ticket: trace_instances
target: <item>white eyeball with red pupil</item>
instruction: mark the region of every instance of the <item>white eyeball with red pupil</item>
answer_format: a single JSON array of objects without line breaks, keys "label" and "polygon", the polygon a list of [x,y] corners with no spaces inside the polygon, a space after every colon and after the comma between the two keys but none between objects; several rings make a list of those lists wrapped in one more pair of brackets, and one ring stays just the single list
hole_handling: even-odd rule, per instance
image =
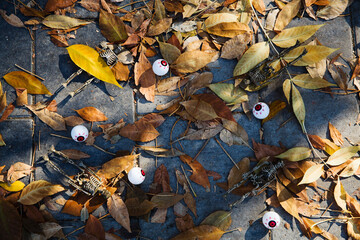
[{"label": "white eyeball with red pupil", "polygon": [[142,183],[145,179],[145,173],[142,169],[138,167],[133,167],[128,173],[128,178],[131,183],[135,185],[138,185]]},{"label": "white eyeball with red pupil", "polygon": [[153,71],[156,75],[161,76],[166,75],[169,70],[169,65],[167,61],[163,59],[159,59],[157,60],[153,63],[152,68]]},{"label": "white eyeball with red pupil", "polygon": [[278,227],[280,223],[280,215],[275,212],[271,211],[266,213],[265,213],[262,219],[263,224],[266,228],[270,229],[274,229]]},{"label": "white eyeball with red pupil", "polygon": [[85,126],[81,125],[78,125],[74,127],[73,128],[71,131],[71,136],[74,141],[79,142],[84,142],[88,137],[89,132],[87,128]]},{"label": "white eyeball with red pupil", "polygon": [[252,111],[255,118],[260,119],[264,119],[269,115],[270,111],[269,106],[265,103],[263,102],[259,102],[254,106]]}]

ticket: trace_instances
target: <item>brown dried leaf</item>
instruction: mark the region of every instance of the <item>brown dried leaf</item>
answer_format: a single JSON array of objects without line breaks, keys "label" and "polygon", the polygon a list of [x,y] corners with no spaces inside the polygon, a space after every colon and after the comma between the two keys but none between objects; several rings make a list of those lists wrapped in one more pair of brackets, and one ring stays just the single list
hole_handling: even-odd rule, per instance
[{"label": "brown dried leaf", "polygon": [[85,121],[81,118],[77,116],[68,116],[70,117],[65,117],[64,119],[67,126],[73,127],[77,125],[82,125],[84,122]]},{"label": "brown dried leaf", "polygon": [[65,190],[62,186],[58,185],[53,185],[50,183],[44,180],[40,180],[32,182],[24,188],[20,196],[19,202],[25,205],[31,205],[35,204],[43,199],[44,197],[52,195]]},{"label": "brown dried leaf", "polygon": [[134,141],[148,142],[153,140],[156,138],[160,135],[159,133],[152,124],[147,122],[143,120],[138,120],[140,121],[137,121],[133,124],[129,124],[122,128],[120,130],[119,134],[124,137],[126,137]]},{"label": "brown dried leaf", "polygon": [[184,201],[189,208],[193,213],[195,216],[196,218],[197,216],[196,202],[193,196],[191,194],[189,189],[184,195]]},{"label": "brown dried leaf", "polygon": [[225,232],[214,226],[206,225],[202,225],[195,227],[179,234],[171,239],[172,240],[187,240],[191,239],[204,240],[219,240]]},{"label": "brown dried leaf", "polygon": [[172,18],[165,18],[158,21],[153,25],[150,26],[147,33],[148,36],[155,36],[160,34],[168,30],[170,27],[172,23]]},{"label": "brown dried leaf", "polygon": [[45,9],[43,9],[47,12],[53,12],[59,9],[66,8],[74,4],[77,0],[48,0],[45,6]]},{"label": "brown dried leaf", "polygon": [[195,227],[192,217],[188,214],[184,215],[186,216],[175,218],[175,220],[176,226],[179,231],[182,232],[186,231]]},{"label": "brown dried leaf", "polygon": [[242,179],[242,175],[247,172],[249,171],[250,165],[250,161],[248,157],[244,158],[237,163],[237,167],[235,166],[232,167],[227,178],[228,183],[228,187],[229,189],[233,187],[235,184],[239,183]]},{"label": "brown dried leaf", "polygon": [[220,124],[216,124],[216,125],[203,128],[202,128],[198,130],[193,129],[189,129],[189,130],[185,136],[183,137],[184,139],[193,140],[202,140],[211,138],[215,136],[220,132],[223,130],[223,126]]},{"label": "brown dried leaf", "polygon": [[279,182],[277,180],[276,185],[276,191],[277,197],[280,203],[280,204],[284,209],[286,211],[291,215],[301,222],[301,219],[298,212],[297,208],[293,207],[296,206],[296,202],[295,198],[293,198],[292,194]]},{"label": "brown dried leaf", "polygon": [[175,46],[169,43],[159,42],[159,45],[161,54],[166,61],[170,64],[171,64],[181,55],[181,51]]},{"label": "brown dried leaf", "polygon": [[12,183],[19,179],[20,179],[26,176],[30,175],[31,171],[33,171],[35,168],[27,164],[20,162],[14,163],[16,164],[11,165],[7,173],[7,182]]},{"label": "brown dried leaf", "polygon": [[339,178],[335,186],[334,191],[334,198],[336,203],[341,209],[345,211],[347,210],[346,197],[347,194]]},{"label": "brown dried leaf", "polygon": [[164,3],[164,5],[167,11],[172,12],[184,12],[183,6],[180,1],[176,0],[165,0]]},{"label": "brown dried leaf", "polygon": [[[6,145],[5,141],[4,141],[2,136],[0,132],[0,148],[2,146],[6,146]],[[2,176],[0,176],[0,181],[3,181]]]},{"label": "brown dried leaf", "polygon": [[304,216],[311,217],[315,215],[320,214],[320,210],[317,209],[320,208],[320,204],[314,202],[306,203],[302,201],[297,201],[297,203],[296,207],[299,213],[300,214]]},{"label": "brown dried leaf", "polygon": [[207,192],[210,191],[210,183],[208,177],[204,168],[197,160],[193,160],[190,156],[186,155],[183,155],[179,157],[183,162],[187,164],[192,168],[193,172],[193,173],[189,178],[196,183],[202,186],[206,189]]},{"label": "brown dried leaf", "polygon": [[130,216],[136,216],[134,217],[142,216],[148,213],[154,208],[157,206],[153,203],[147,200],[141,201],[137,198],[127,198],[125,202],[127,208]]},{"label": "brown dried leaf", "polygon": [[23,88],[16,88],[16,96],[17,94],[16,105],[19,106],[23,106],[28,104],[27,91],[27,89]]},{"label": "brown dried leaf", "polygon": [[85,227],[84,232],[95,237],[99,240],[105,240],[105,231],[99,219],[98,219],[91,214],[90,214],[89,218],[86,223]]},{"label": "brown dried leaf", "polygon": [[90,155],[87,154],[79,150],[75,149],[67,149],[59,151],[61,152],[67,156],[67,157],[71,159],[78,160],[86,158],[90,158]]},{"label": "brown dried leaf", "polygon": [[333,141],[336,145],[341,146],[344,142],[344,141],[341,134],[336,128],[336,127],[329,122],[329,124],[328,122],[330,136]]},{"label": "brown dried leaf", "polygon": [[252,32],[247,24],[239,22],[222,22],[210,27],[206,27],[206,31],[210,34],[211,34],[223,37],[232,38],[238,35],[249,33],[247,34],[252,34]]},{"label": "brown dried leaf", "polygon": [[152,193],[169,192],[173,191],[172,190],[170,186],[170,181],[169,174],[165,165],[161,164],[156,170],[154,175],[154,179],[153,184],[155,184],[158,186],[157,191],[153,191]]},{"label": "brown dried leaf", "polygon": [[5,110],[2,115],[0,119],[0,122],[5,121],[14,110],[15,109],[15,105],[12,103],[8,105],[5,109]]},{"label": "brown dried leaf", "polygon": [[78,110],[75,110],[82,118],[86,120],[91,122],[100,121],[104,121],[108,120],[108,119],[103,112],[94,107],[85,107]]},{"label": "brown dried leaf", "polygon": [[0,113],[5,109],[7,104],[6,97],[6,92],[2,92],[1,85],[0,86],[0,92],[1,90],[0,97]]},{"label": "brown dried leaf", "polygon": [[316,16],[323,19],[328,20],[333,19],[337,17],[341,14],[342,14],[352,1],[346,0],[331,0],[330,3],[321,9],[317,11]]},{"label": "brown dried leaf", "polygon": [[278,100],[272,101],[269,107],[270,108],[270,112],[268,116],[264,119],[262,120],[262,124],[270,120],[277,115],[280,111],[286,107],[286,102]]},{"label": "brown dried leaf", "polygon": [[45,108],[42,109],[38,109],[36,105],[27,105],[26,107],[31,111],[42,121],[56,131],[62,131],[66,130],[66,127],[64,118],[60,115],[58,113],[52,112]]},{"label": "brown dried leaf", "polygon": [[229,59],[240,58],[247,48],[247,44],[249,43],[252,38],[252,37],[251,33],[247,32],[238,35],[227,41],[226,41],[221,50],[221,58]]},{"label": "brown dried leaf", "polygon": [[321,150],[325,150],[325,143],[322,138],[316,135],[312,135],[308,134],[309,139],[314,148],[320,149]]},{"label": "brown dried leaf", "polygon": [[189,114],[196,119],[202,121],[208,121],[217,118],[218,116],[215,111],[213,107],[208,103],[201,100],[187,100],[189,101],[181,102],[181,103]]},{"label": "brown dried leaf", "polygon": [[171,67],[173,68],[180,73],[189,73],[194,72],[204,67],[209,63],[216,60],[216,59],[213,58],[219,53],[215,52],[210,52],[210,53],[197,50],[195,51],[188,51],[184,53],[181,54],[172,65]]},{"label": "brown dried leaf", "polygon": [[128,67],[120,62],[117,62],[111,69],[113,72],[116,79],[116,80],[121,81],[126,81],[130,78],[129,77],[130,72]]},{"label": "brown dried leaf", "polygon": [[15,27],[25,27],[24,23],[20,20],[20,18],[13,14],[7,15],[5,10],[0,9],[0,15],[3,17],[6,22]]},{"label": "brown dried leaf", "polygon": [[155,91],[155,86],[156,80],[154,72],[152,70],[152,66],[148,60],[143,52],[141,52],[140,55],[139,59],[137,63],[135,63],[134,72],[135,85],[141,85],[140,92],[144,94],[146,99],[150,101],[154,101]]},{"label": "brown dried leaf", "polygon": [[99,24],[100,30],[101,28],[101,33],[105,36],[108,41],[116,43],[123,42],[128,38],[128,35],[124,24],[120,17],[113,14],[107,12],[102,9],[100,9]]},{"label": "brown dried leaf", "polygon": [[329,71],[333,79],[340,88],[346,92],[347,92],[348,84],[348,77],[346,73],[339,67],[333,64],[330,64],[328,67],[328,71]]},{"label": "brown dried leaf", "polygon": [[169,193],[167,193],[163,192],[165,193],[160,193],[155,195],[151,198],[151,202],[154,203],[157,208],[168,208],[174,205],[178,202],[183,199],[184,196],[179,194]]},{"label": "brown dried leaf", "polygon": [[129,214],[125,204],[120,196],[116,194],[113,194],[107,201],[107,207],[108,205],[109,212],[113,218],[129,232],[131,233],[130,222]]},{"label": "brown dried leaf", "polygon": [[293,0],[284,7],[279,13],[275,24],[274,31],[280,31],[284,29],[298,13],[301,7],[301,0]]},{"label": "brown dried leaf", "polygon": [[155,213],[152,217],[151,219],[151,223],[165,223],[166,219],[167,212],[167,208],[158,208]]},{"label": "brown dried leaf", "polygon": [[22,238],[21,234],[22,232],[22,219],[18,213],[17,209],[14,207],[15,206],[8,201],[7,201],[2,198],[0,198],[0,215],[3,216],[0,220],[0,224],[1,238],[5,240],[21,240]]},{"label": "brown dried leaf", "polygon": [[206,217],[200,224],[201,225],[209,225],[214,226],[220,229],[221,230],[226,231],[230,226],[232,221],[231,216],[231,212],[227,211],[215,211]]},{"label": "brown dried leaf", "polygon": [[[100,175],[101,175],[108,179],[110,179],[116,176],[123,171],[127,172],[131,171],[130,170],[133,166],[136,159],[139,155],[127,155],[129,156],[124,156],[115,158],[103,164],[101,169],[96,173]],[[120,174],[119,177],[121,178],[123,174]]]},{"label": "brown dried leaf", "polygon": [[257,143],[252,139],[253,147],[255,155],[255,157],[259,160],[260,160],[265,157],[271,156],[275,156],[280,154],[287,150],[285,149],[280,147],[269,145],[268,145]]},{"label": "brown dried leaf", "polygon": [[273,194],[271,197],[267,198],[265,202],[270,206],[275,208],[280,207],[280,202],[279,202],[277,197],[276,194]]}]

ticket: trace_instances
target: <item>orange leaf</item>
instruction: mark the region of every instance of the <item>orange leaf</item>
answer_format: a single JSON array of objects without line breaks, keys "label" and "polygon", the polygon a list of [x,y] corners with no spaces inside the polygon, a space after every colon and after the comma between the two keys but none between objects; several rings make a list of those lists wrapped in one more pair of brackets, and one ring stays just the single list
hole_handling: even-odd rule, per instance
[{"label": "orange leaf", "polygon": [[333,141],[336,145],[341,146],[344,142],[344,141],[341,134],[336,128],[336,127],[329,122],[329,124],[328,122],[329,128],[330,136]]},{"label": "orange leaf", "polygon": [[210,191],[210,183],[205,169],[197,160],[193,160],[190,156],[186,155],[184,155],[180,156],[180,158],[183,162],[187,164],[192,168],[193,172],[193,173],[189,178],[196,183],[202,186],[207,190],[205,191]]},{"label": "orange leaf", "polygon": [[84,107],[84,108],[77,110],[75,110],[82,118],[86,120],[91,122],[100,121],[106,121],[108,118],[99,110],[93,107]]}]

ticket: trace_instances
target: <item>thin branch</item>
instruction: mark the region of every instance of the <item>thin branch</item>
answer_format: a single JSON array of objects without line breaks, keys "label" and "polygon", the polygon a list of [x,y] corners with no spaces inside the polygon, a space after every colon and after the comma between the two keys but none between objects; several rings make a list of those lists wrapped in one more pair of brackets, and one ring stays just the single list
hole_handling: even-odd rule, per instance
[{"label": "thin branch", "polygon": [[184,169],[182,165],[180,165],[181,167],[186,180],[189,185],[190,188],[193,193],[193,194],[196,198],[197,196],[193,188],[192,187],[192,186],[188,178]]},{"label": "thin branch", "polygon": [[29,73],[29,74],[34,76],[40,79],[41,80],[45,81],[45,79],[39,76],[34,73],[30,72],[32,71],[27,70],[16,64],[15,65],[15,66],[25,72]]},{"label": "thin branch", "polygon": [[230,155],[223,147],[216,137],[214,138],[218,144],[224,152],[226,154],[236,167],[238,169],[240,169],[238,165],[236,163],[232,158]]}]

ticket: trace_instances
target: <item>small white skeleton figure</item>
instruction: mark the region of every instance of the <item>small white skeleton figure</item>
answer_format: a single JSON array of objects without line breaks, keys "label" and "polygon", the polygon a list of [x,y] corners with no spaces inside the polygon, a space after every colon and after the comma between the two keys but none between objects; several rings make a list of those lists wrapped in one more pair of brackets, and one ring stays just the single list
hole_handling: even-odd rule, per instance
[{"label": "small white skeleton figure", "polygon": [[251,183],[255,186],[253,190],[245,194],[238,200],[230,205],[231,208],[242,202],[251,195],[254,196],[262,191],[271,184],[270,183],[276,179],[276,174],[278,169],[282,168],[284,165],[283,161],[279,161],[275,165],[268,161],[264,161],[258,165],[248,172],[244,173],[242,176],[242,180],[226,192],[225,197],[234,190],[243,184],[247,182]]},{"label": "small white skeleton figure", "polygon": [[50,159],[48,154],[42,157],[53,169],[61,174],[66,178],[66,182],[68,183],[76,189],[84,193],[89,196],[96,196],[98,193],[106,199],[110,197],[111,193],[105,188],[101,179],[95,172],[86,166],[81,162],[78,164],[61,152],[56,150],[53,145],[52,147],[51,145],[50,152],[64,159],[66,163],[71,164],[80,170],[80,172],[72,178],[69,176],[52,161]]}]

